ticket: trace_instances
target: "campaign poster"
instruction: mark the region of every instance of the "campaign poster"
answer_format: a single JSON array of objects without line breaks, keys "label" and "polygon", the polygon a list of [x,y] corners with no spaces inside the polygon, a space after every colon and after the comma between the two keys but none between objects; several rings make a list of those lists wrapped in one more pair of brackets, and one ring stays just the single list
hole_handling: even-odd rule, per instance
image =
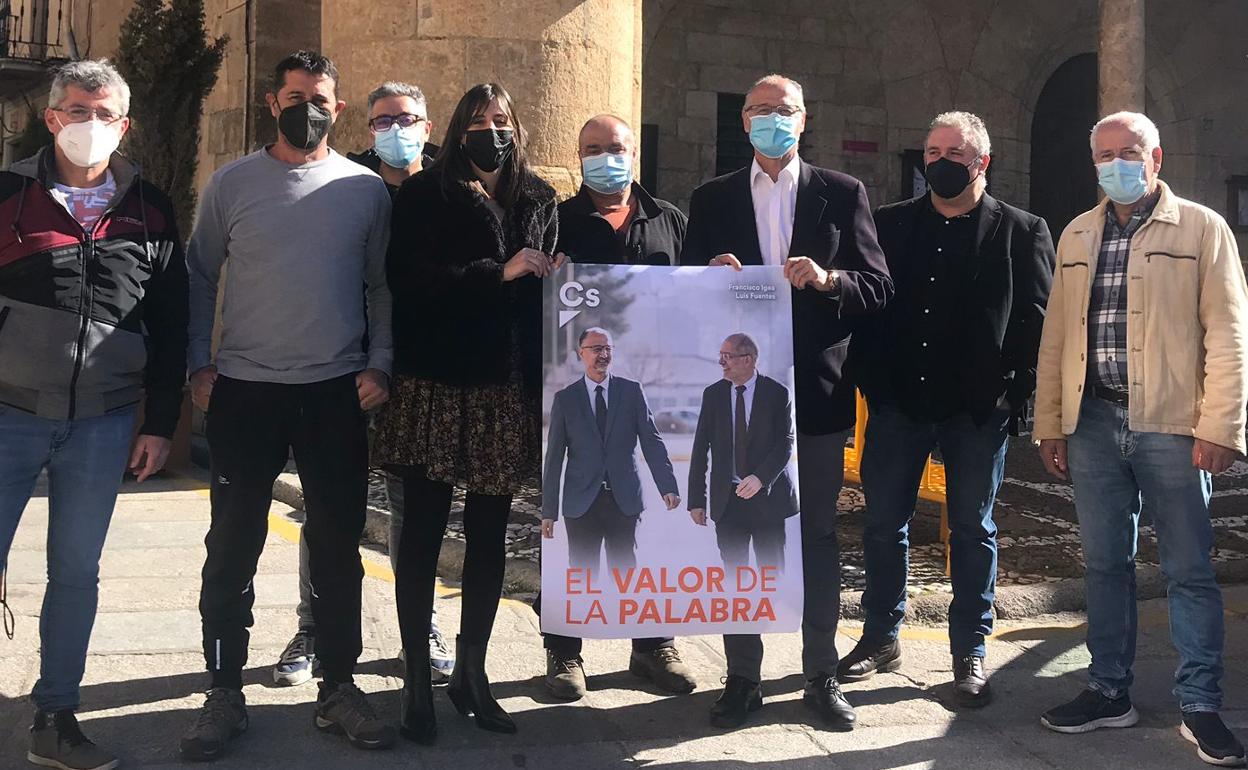
[{"label": "campaign poster", "polygon": [[780,267],[685,267],[567,264],[550,280],[544,311],[542,628],[549,633],[588,638],[620,638],[793,631],[799,628],[802,608],[802,572],[795,440],[791,294]]}]

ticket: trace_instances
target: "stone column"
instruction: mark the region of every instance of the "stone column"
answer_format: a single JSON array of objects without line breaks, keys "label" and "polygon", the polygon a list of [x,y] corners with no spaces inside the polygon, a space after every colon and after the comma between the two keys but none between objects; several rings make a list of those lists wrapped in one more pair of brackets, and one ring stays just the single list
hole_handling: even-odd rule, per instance
[{"label": "stone column", "polygon": [[396,0],[384,4],[366,0],[336,0],[322,5],[322,47],[338,65],[342,77],[340,89],[350,108],[339,120],[331,140],[339,151],[360,149],[372,141],[365,124],[367,92],[385,80],[402,80],[418,85],[428,97],[434,143],[442,144],[444,128],[457,101],[473,83],[500,81],[516,100],[521,120],[529,132],[531,164],[566,197],[579,186],[579,163],[576,157],[576,136],[584,120],[599,112],[614,112],[629,120],[640,135],[641,33],[642,0]]},{"label": "stone column", "polygon": [[1099,94],[1098,104],[1100,117],[1124,109],[1143,113],[1145,107],[1145,0],[1099,0],[1099,44],[1098,48]]}]

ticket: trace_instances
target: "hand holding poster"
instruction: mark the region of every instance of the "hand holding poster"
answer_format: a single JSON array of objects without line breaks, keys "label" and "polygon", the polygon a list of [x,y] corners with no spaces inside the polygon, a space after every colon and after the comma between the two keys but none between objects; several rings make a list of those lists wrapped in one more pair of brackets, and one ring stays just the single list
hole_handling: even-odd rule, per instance
[{"label": "hand holding poster", "polygon": [[593,639],[717,633],[764,633],[798,629],[801,617],[802,583],[794,437],[790,295],[780,267],[711,268],[569,264],[555,275],[546,313],[544,385],[545,455],[543,478],[542,627],[547,632]]}]

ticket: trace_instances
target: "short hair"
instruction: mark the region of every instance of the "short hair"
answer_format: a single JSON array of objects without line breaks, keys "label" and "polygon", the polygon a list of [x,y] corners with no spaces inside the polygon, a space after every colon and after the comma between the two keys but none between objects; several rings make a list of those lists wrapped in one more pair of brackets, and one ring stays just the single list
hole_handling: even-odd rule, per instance
[{"label": "short hair", "polygon": [[49,108],[58,108],[63,102],[66,96],[66,89],[70,84],[88,92],[95,92],[106,87],[116,91],[122,117],[128,115],[130,104],[130,88],[117,69],[105,58],[94,60],[82,60],[68,62],[57,69],[52,82],[49,95]]},{"label": "short hair", "polygon": [[1134,133],[1139,139],[1146,154],[1160,146],[1160,138],[1158,129],[1154,122],[1142,113],[1127,111],[1120,111],[1101,118],[1092,128],[1090,134],[1090,144],[1092,153],[1096,153],[1096,138],[1099,131],[1104,125],[1115,124],[1121,125]]},{"label": "short hair", "polygon": [[384,98],[397,96],[408,97],[412,98],[419,107],[427,107],[427,101],[425,95],[417,86],[397,81],[388,81],[375,88],[368,96],[368,107],[370,111],[377,101]]},{"label": "short hair", "polygon": [[746,92],[746,96],[762,85],[776,85],[782,87],[792,86],[796,90],[799,100],[804,108],[804,91],[802,86],[798,81],[783,75],[775,73],[771,73],[760,78],[754,82]]},{"label": "short hair", "polygon": [[752,337],[745,333],[735,333],[728,336],[724,341],[731,344],[736,351],[740,354],[748,354],[758,359],[759,349]]},{"label": "short hair", "polygon": [[633,129],[627,120],[617,114],[609,113],[600,113],[591,117],[583,123],[578,134],[578,141],[590,124],[607,119],[612,119],[617,121],[625,127],[631,135],[633,133]]},{"label": "short hair", "polygon": [[983,120],[975,114],[963,111],[950,111],[939,114],[934,118],[929,126],[928,133],[939,127],[947,127],[956,129],[960,131],[965,141],[976,153],[977,157],[991,155],[991,145],[989,135]]},{"label": "short hair", "polygon": [[322,76],[330,78],[334,85],[334,91],[336,96],[339,80],[338,70],[332,60],[316,51],[301,49],[290,54],[281,60],[275,67],[273,85],[273,91],[276,95],[284,86],[286,73],[295,70],[304,70],[313,75]]},{"label": "short hair", "polygon": [[605,336],[608,340],[608,342],[612,342],[613,338],[611,332],[602,327],[595,326],[584,329],[579,336],[578,341],[578,347],[582,345],[587,336],[593,333],[597,333]]}]

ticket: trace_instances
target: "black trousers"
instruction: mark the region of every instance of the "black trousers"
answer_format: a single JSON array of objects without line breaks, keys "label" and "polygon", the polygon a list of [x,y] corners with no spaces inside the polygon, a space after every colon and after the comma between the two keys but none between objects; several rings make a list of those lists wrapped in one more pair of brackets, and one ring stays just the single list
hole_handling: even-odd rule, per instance
[{"label": "black trousers", "polygon": [[254,599],[253,578],[267,535],[272,486],[293,448],[303,488],[306,514],[303,535],[309,548],[311,581],[313,588],[312,612],[317,628],[317,653],[327,682],[349,682],[361,650],[361,584],[363,573],[358,547],[365,520],[368,465],[366,418],[359,406],[354,374],[329,380],[297,385],[244,381],[218,376],[205,422],[211,457],[211,525],[205,541],[207,550],[200,601],[205,659],[214,685],[241,689],[241,672],[246,663]]},{"label": "black trousers", "polygon": [[[608,570],[617,568],[625,570],[636,565],[635,551],[636,545],[635,533],[640,516],[628,516],[621,511],[610,490],[603,488],[587,511],[580,517],[563,519],[567,534],[569,551],[569,566],[587,568],[598,572],[601,565],[601,554],[605,547]],[[568,658],[579,656],[583,647],[582,639],[544,633],[544,646],[561,657]],[[674,646],[674,639],[670,637],[632,639],[633,650],[643,652],[651,652],[662,647]],[[540,594],[533,607],[540,614]]]},{"label": "black trousers", "polygon": [[[396,600],[403,646],[409,661],[428,656],[429,619],[433,608],[438,559],[451,508],[453,488],[452,484],[429,479],[424,466],[386,466],[388,470],[399,477],[403,486],[403,525],[398,548],[396,579]],[[466,545],[462,581],[461,643],[485,645],[489,641],[502,591],[505,567],[506,530],[512,503],[512,495],[488,495],[468,492],[463,516]]]},{"label": "black trousers", "polygon": [[728,502],[719,520],[715,522],[715,532],[718,546],[725,566],[731,569],[749,564],[749,552],[752,544],[757,566],[777,566],[781,572],[784,568],[785,519],[770,511],[759,496],[746,500],[734,496]]}]

